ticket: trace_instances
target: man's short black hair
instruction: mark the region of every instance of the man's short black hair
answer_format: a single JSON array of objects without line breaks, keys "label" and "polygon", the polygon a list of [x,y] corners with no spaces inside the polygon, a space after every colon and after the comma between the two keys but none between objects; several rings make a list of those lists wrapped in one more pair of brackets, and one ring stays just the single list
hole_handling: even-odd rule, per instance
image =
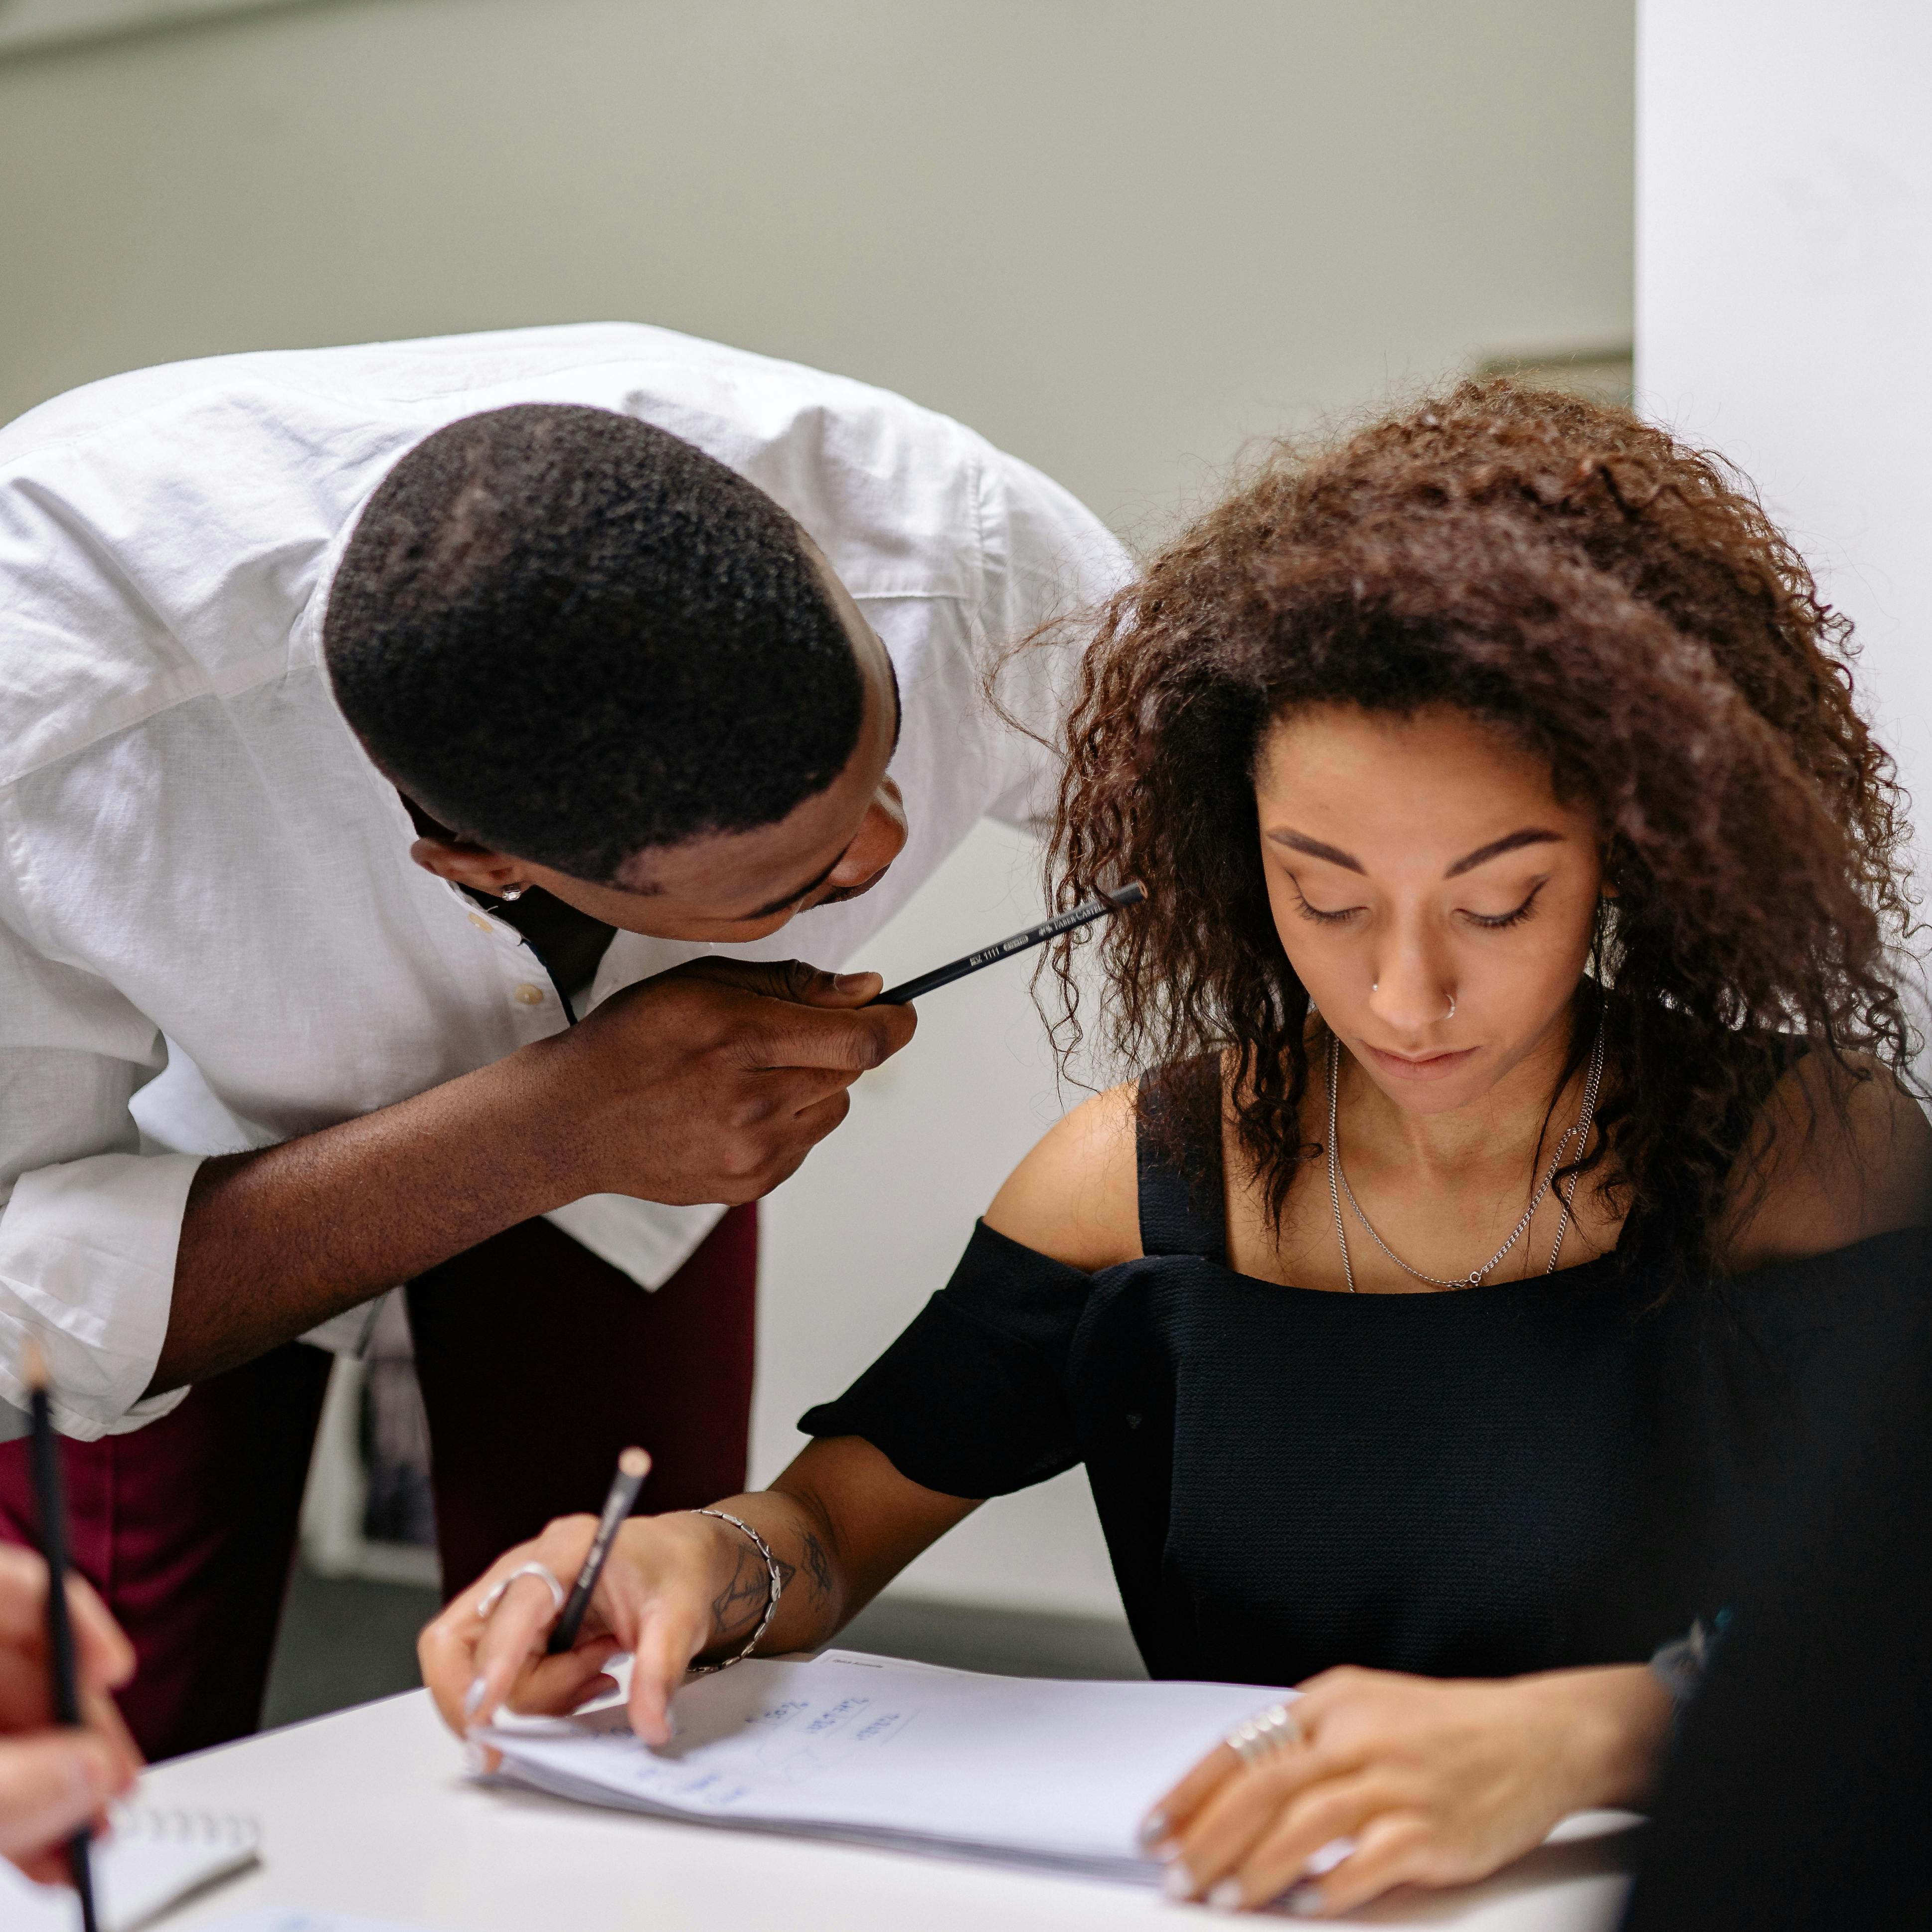
[{"label": "man's short black hair", "polygon": [[330,592],[323,647],[338,703],[375,760],[418,803],[466,838],[589,881],[609,882],[637,852],[772,823],[833,780],[856,746],[865,692],[850,638],[792,520],[770,497],[722,464],[668,431],[618,413],[576,406],[525,405],[482,412],[437,430],[398,463],[362,514]]}]

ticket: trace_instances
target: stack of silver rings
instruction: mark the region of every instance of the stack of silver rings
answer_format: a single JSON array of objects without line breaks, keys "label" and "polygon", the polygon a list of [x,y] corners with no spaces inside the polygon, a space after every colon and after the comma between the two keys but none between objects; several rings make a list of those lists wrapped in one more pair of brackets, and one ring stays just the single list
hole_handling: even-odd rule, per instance
[{"label": "stack of silver rings", "polygon": [[1306,1734],[1286,1702],[1277,1702],[1245,1720],[1226,1736],[1225,1742],[1246,1765],[1251,1766],[1305,1741]]}]

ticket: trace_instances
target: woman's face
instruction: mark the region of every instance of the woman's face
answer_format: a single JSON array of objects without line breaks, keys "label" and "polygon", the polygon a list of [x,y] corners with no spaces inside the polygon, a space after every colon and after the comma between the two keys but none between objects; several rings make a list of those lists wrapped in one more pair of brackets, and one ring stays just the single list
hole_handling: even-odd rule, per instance
[{"label": "woman's face", "polygon": [[1390,1100],[1413,1113],[1444,1113],[1477,1101],[1532,1054],[1553,1042],[1586,963],[1604,879],[1594,820],[1556,798],[1549,766],[1496,728],[1451,707],[1432,707],[1406,716],[1327,705],[1294,713],[1272,726],[1263,742],[1256,788],[1263,863],[1275,922],[1290,960],[1328,1026]]}]

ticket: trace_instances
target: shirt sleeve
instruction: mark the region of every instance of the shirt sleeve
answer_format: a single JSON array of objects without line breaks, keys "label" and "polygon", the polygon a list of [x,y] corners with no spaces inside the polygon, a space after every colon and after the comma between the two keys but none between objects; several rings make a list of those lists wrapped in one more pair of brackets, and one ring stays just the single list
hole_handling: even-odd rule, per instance
[{"label": "shirt sleeve", "polygon": [[812,1436],[857,1436],[874,1444],[910,1480],[940,1493],[977,1499],[1010,1492],[1047,1480],[1082,1460],[1064,1387],[1068,1352],[1090,1286],[1090,1277],[994,1232],[980,1222],[950,1280],[878,1360],[838,1400],[808,1410],[798,1426]]},{"label": "shirt sleeve", "polygon": [[[1018,728],[1000,733],[1001,790],[987,808],[988,816],[1036,831],[1052,813],[1061,760],[1063,728],[1090,626],[1081,621],[1130,580],[1132,562],[1121,543],[1070,492],[1020,460],[999,452],[993,458],[986,481],[983,621],[988,664],[998,666],[993,689],[999,706]],[[1013,647],[1037,636],[1040,640],[1023,650]]]},{"label": "shirt sleeve", "polygon": [[142,1154],[128,1102],[165,1062],[166,1046],[156,1026],[99,977],[45,957],[8,925],[0,922],[0,1400],[19,1408],[28,1400],[13,1368],[22,1340],[35,1338],[48,1358],[57,1426],[82,1440],[135,1430],[176,1407],[185,1390],[144,1400],[166,1331],[182,1219],[199,1158],[182,1154]]}]

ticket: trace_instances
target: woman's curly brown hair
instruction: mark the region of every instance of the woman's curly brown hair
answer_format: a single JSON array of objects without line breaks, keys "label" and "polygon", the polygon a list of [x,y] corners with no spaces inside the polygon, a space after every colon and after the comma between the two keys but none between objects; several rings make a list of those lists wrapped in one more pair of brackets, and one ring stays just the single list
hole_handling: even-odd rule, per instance
[{"label": "woman's curly brown hair", "polygon": [[[1232,1050],[1233,1123],[1277,1222],[1309,1148],[1299,1126],[1310,1078],[1309,1003],[1270,916],[1256,827],[1255,755],[1270,722],[1298,707],[1336,702],[1397,713],[1446,704],[1500,725],[1550,759],[1558,794],[1594,808],[1616,896],[1604,902],[1594,963],[1614,1073],[1600,1184],[1628,1208],[1680,1207],[1670,1219],[1701,1251],[1751,1112],[1777,1077],[1781,1031],[1837,1057],[1868,1053],[1904,1078],[1913,1042],[1893,963],[1910,916],[1902,793],[1852,698],[1850,623],[1822,602],[1807,567],[1733,471],[1622,410],[1495,381],[1467,383],[1325,447],[1277,446],[1240,488],[1190,527],[1102,610],[1076,693],[1048,875],[1061,907],[1127,877],[1144,882],[1146,906],[1112,922],[1100,942],[1112,1046],[1143,1069]],[[1056,958],[1074,1038],[1078,1036],[1070,949]],[[1594,1029],[1576,1028],[1572,1064]]]}]

